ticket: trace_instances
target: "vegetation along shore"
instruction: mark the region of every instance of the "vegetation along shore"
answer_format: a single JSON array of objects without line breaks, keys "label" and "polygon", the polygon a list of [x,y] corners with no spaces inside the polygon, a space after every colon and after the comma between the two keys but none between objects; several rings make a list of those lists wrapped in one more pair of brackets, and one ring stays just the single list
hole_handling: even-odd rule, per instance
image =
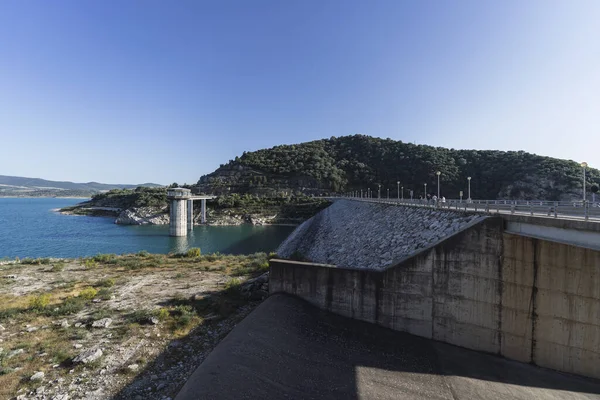
[{"label": "vegetation along shore", "polygon": [[[207,202],[208,213],[207,220],[207,225],[237,225],[245,223],[250,223],[256,225],[298,225],[330,204],[328,200],[307,196],[300,193],[294,195],[288,195],[283,193],[267,196],[261,196],[247,193],[243,194],[222,194],[215,199]],[[169,224],[169,207],[166,196],[167,188],[150,188],[140,187],[134,190],[127,189],[119,190],[113,190],[93,196],[91,200],[73,206],[62,208],[60,212],[73,215],[104,216],[115,218],[115,223],[136,225],[149,224]],[[200,223],[200,202],[194,202],[194,223]]]}]

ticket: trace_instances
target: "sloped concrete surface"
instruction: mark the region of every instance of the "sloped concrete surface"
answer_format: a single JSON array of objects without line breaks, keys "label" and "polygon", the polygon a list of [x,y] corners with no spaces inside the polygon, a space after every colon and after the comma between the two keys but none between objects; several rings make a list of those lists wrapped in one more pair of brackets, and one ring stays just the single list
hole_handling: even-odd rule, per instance
[{"label": "sloped concrete surface", "polygon": [[290,258],[295,252],[312,262],[357,268],[380,269],[391,265],[421,249],[426,248],[478,221],[483,220],[484,216],[453,211],[346,200],[338,200],[298,227],[280,246],[276,253],[281,257]]},{"label": "sloped concrete surface", "polygon": [[321,311],[298,298],[283,294],[277,294],[268,298],[230,333],[195,372],[177,396],[176,400],[207,399],[436,399],[442,400],[485,399],[600,399],[600,382],[560,373],[444,344]]}]

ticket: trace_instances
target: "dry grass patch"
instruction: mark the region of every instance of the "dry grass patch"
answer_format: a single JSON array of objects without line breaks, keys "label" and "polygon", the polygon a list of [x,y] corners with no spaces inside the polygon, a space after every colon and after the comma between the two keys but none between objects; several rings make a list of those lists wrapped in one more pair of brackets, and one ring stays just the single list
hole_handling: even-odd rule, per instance
[{"label": "dry grass patch", "polygon": [[[70,342],[66,341],[63,330],[52,327],[44,329],[39,329],[34,332],[26,332],[10,338],[2,343],[4,351],[0,356],[0,368],[2,372],[0,376],[0,398],[11,398],[19,388],[24,387],[30,389],[42,384],[31,382],[30,377],[36,372],[41,371],[46,374],[45,380],[57,378],[69,372],[63,367],[53,368],[54,365],[64,365],[73,355],[73,349]],[[51,320],[46,317],[38,317],[27,321],[33,326],[43,326],[51,324]],[[8,357],[11,351],[23,349],[23,352],[12,357]]]},{"label": "dry grass patch", "polygon": [[[247,277],[258,275],[266,271],[268,256],[264,254],[244,256],[228,256],[217,254],[203,254],[195,251],[181,255],[156,255],[143,252],[132,255],[101,255],[79,260],[63,260],[59,268],[36,261],[29,265],[11,265],[1,270],[3,275],[14,274],[18,278],[0,282],[0,322],[7,330],[0,333],[4,350],[0,355],[0,398],[12,398],[23,388],[25,393],[45,384],[30,382],[29,378],[37,371],[45,372],[44,382],[61,377],[65,379],[64,388],[84,369],[103,368],[107,371],[120,371],[139,357],[147,358],[149,366],[160,353],[160,348],[173,340],[186,338],[192,333],[219,330],[215,322],[235,318],[242,306],[248,305],[248,299],[241,294],[240,286]],[[97,362],[80,367],[71,365],[71,359],[82,351],[100,343],[105,355]],[[121,374],[118,382],[102,385],[117,391],[124,380],[133,379],[136,373]],[[109,328],[94,328],[90,324],[104,318],[112,318]],[[23,349],[23,353],[7,359],[7,354],[16,349]],[[151,341],[153,346],[135,347]],[[98,383],[91,380],[84,385],[93,386]],[[111,379],[108,372],[101,379]],[[74,349],[74,344],[82,345],[81,349]],[[33,327],[38,330],[26,332]]]}]

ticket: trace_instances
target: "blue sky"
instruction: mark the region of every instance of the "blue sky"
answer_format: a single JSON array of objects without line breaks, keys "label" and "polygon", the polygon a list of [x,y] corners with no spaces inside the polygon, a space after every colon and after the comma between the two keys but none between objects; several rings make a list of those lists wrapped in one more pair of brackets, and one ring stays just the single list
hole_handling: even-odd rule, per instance
[{"label": "blue sky", "polygon": [[521,150],[600,165],[600,1],[509,0],[505,1],[300,0],[126,1],[0,0],[0,174],[76,181],[190,183],[246,150],[358,133],[406,141],[455,148]]}]

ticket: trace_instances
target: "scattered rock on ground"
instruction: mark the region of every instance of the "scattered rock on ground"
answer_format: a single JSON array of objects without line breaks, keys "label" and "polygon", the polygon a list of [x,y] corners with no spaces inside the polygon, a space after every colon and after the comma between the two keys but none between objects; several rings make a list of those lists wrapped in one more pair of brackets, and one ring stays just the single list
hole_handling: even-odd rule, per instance
[{"label": "scattered rock on ground", "polygon": [[24,353],[24,350],[22,349],[17,349],[8,353],[7,358],[11,358],[17,355]]},{"label": "scattered rock on ground", "polygon": [[103,353],[101,349],[96,347],[97,348],[92,348],[84,351],[74,358],[73,361],[75,363],[81,363],[86,364],[94,361],[101,357]]},{"label": "scattered rock on ground", "polygon": [[31,376],[30,380],[33,381],[39,381],[43,380],[45,373],[40,371],[41,372],[36,372]]},{"label": "scattered rock on ground", "polygon": [[110,318],[103,318],[92,323],[92,327],[97,328],[107,328],[111,325],[112,321],[112,319]]}]

